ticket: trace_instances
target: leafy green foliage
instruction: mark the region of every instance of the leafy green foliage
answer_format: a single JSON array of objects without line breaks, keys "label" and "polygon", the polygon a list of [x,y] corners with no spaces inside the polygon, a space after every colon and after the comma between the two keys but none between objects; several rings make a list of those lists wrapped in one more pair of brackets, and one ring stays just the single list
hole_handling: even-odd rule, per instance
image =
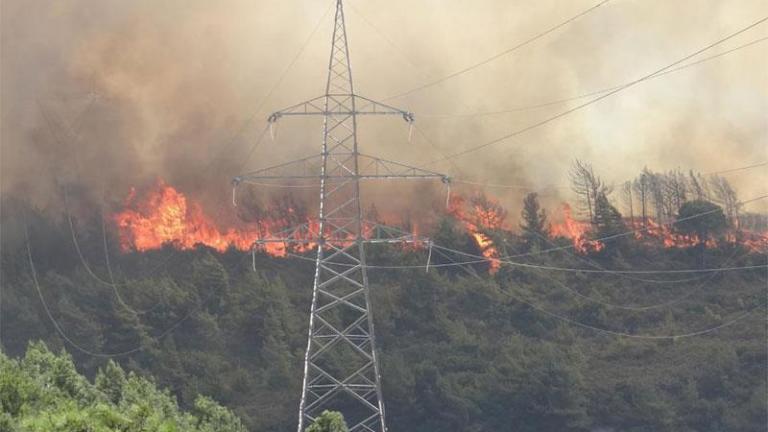
[{"label": "leafy green foliage", "polygon": [[341,413],[329,411],[324,411],[321,415],[316,418],[313,424],[306,429],[306,432],[348,432],[348,428]]},{"label": "leafy green foliage", "polygon": [[98,371],[95,386],[78,373],[71,357],[64,352],[57,355],[48,350],[44,343],[39,342],[30,344],[22,360],[13,360],[0,353],[0,431],[47,432],[147,432],[152,431],[175,432],[246,432],[240,421],[229,411],[208,398],[197,397],[192,415],[180,411],[175,400],[168,392],[158,390],[152,382],[133,373],[126,374],[116,363],[110,361],[105,369]]}]

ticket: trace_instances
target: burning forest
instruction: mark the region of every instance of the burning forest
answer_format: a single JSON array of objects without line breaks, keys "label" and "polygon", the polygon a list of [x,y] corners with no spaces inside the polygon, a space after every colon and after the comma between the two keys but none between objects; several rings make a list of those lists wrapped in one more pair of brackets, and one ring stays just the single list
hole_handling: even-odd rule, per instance
[{"label": "burning forest", "polygon": [[[636,180],[624,184],[617,194],[597,176],[589,163],[575,161],[573,183],[583,217],[577,217],[570,203],[556,204],[552,212],[542,211],[542,226],[538,234],[551,245],[558,239],[566,239],[578,254],[594,256],[610,246],[611,238],[628,238],[642,245],[679,249],[699,247],[715,248],[725,244],[738,244],[756,253],[768,251],[768,231],[754,215],[739,213],[738,200],[732,187],[721,177],[706,178],[692,173],[685,177],[679,172],[660,174],[645,170]],[[272,204],[241,218],[234,226],[226,226],[214,215],[205,211],[202,204],[161,180],[157,180],[153,186],[140,191],[133,187],[121,206],[110,218],[119,235],[121,250],[142,252],[161,248],[167,245],[183,250],[204,246],[222,252],[230,248],[247,252],[261,240],[270,239],[291,226],[305,224],[307,236],[317,236],[317,220],[300,200],[288,195],[276,198]],[[506,252],[496,242],[503,238],[520,235],[520,221],[510,220],[508,212],[497,200],[478,190],[453,194],[446,208],[435,207],[421,220],[408,219],[409,229],[417,236],[419,231],[429,232],[440,217],[450,217],[472,238],[478,252],[488,261],[491,273],[498,272]],[[722,202],[723,226],[702,239],[698,233],[683,231],[676,221],[679,217],[678,212],[689,197],[701,201]],[[278,242],[257,244],[258,249],[274,257],[285,257],[289,251],[300,253],[313,249],[316,245],[291,246]],[[607,197],[618,194],[617,200],[623,202],[625,214],[620,213]],[[381,219],[373,206],[374,218]],[[389,224],[398,225],[391,216]]]}]

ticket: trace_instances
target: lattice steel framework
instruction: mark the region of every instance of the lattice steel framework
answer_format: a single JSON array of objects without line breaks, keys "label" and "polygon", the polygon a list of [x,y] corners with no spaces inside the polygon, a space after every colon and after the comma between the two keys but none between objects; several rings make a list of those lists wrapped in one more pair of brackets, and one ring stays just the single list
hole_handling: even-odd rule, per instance
[{"label": "lattice steel framework", "polygon": [[268,118],[271,124],[286,116],[320,116],[325,120],[321,154],[234,177],[233,184],[256,183],[279,179],[297,181],[317,178],[320,187],[319,226],[304,225],[292,228],[273,238],[263,239],[258,243],[279,242],[287,244],[317,244],[316,259],[307,348],[304,360],[303,384],[299,410],[298,432],[302,432],[323,410],[337,410],[344,413],[352,432],[372,431],[386,432],[386,425],[366,263],[365,244],[374,243],[429,242],[407,233],[363,221],[360,190],[360,181],[383,179],[440,179],[447,184],[449,178],[438,173],[362,154],[358,152],[357,117],[361,115],[396,115],[411,123],[415,119],[411,113],[356,95],[354,91],[342,0],[337,0],[332,46],[325,94],[321,96],[274,113]]}]

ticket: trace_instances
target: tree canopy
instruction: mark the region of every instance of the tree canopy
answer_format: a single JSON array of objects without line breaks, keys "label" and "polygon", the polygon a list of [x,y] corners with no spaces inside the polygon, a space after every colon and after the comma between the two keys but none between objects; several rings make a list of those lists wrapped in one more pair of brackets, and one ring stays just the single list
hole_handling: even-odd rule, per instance
[{"label": "tree canopy", "polygon": [[306,432],[348,432],[348,428],[341,413],[332,411],[324,411],[315,421],[313,424],[306,428]]},{"label": "tree canopy", "polygon": [[[463,431],[715,431],[765,432],[766,385],[765,378],[765,326],[757,324],[765,309],[765,269],[680,276],[563,273],[505,264],[496,275],[479,266],[423,268],[429,250],[376,245],[367,250],[369,262],[377,266],[407,266],[396,270],[371,269],[369,276],[389,428],[414,432]],[[128,431],[142,423],[147,431],[208,431],[295,432],[313,270],[313,260],[251,255],[232,250],[221,254],[203,247],[185,252],[169,248],[140,254],[108,250],[116,285],[110,287],[93,278],[73,250],[71,234],[51,217],[29,217],[31,246],[39,287],[33,282],[26,242],[14,243],[10,224],[2,223],[2,338],[3,352],[0,391],[5,429],[16,432],[74,430],[55,425],[89,425],[96,432],[115,424]],[[618,269],[692,269],[698,264],[691,251],[628,239],[625,253],[576,256],[566,249],[521,258],[534,265]],[[85,259],[95,275],[108,275],[100,223],[77,226]],[[711,265],[749,266],[765,264],[765,258],[738,244],[726,242],[706,250]],[[448,217],[434,227],[440,242],[474,255],[472,239],[458,222]],[[500,229],[498,243],[509,256],[525,248],[523,237]],[[611,332],[662,337],[719,328],[698,337],[659,339],[623,338],[590,328]],[[110,360],[80,351],[63,338],[59,330],[90,353],[113,353],[140,347],[139,351]],[[35,343],[27,354],[28,341],[42,340],[57,353],[66,348],[70,354],[55,355]],[[435,252],[434,264],[451,262]],[[343,368],[343,356],[327,365]],[[340,406],[348,420],[357,416]]]},{"label": "tree canopy", "polygon": [[0,352],[0,431],[57,432],[89,431],[98,432],[147,432],[152,431],[175,432],[246,432],[240,420],[231,412],[207,397],[197,396],[190,413],[180,410],[174,397],[166,390],[159,390],[152,381],[131,372],[127,373],[116,363],[109,361],[103,369],[98,370],[94,384],[78,373],[71,357],[65,352],[54,354],[41,342],[30,344],[24,357],[18,360],[11,359]]},{"label": "tree canopy", "polygon": [[542,247],[545,241],[548,236],[546,211],[540,205],[537,193],[533,192],[526,195],[523,201],[523,209],[521,213],[521,222],[520,226],[522,231],[522,236],[528,249],[538,246]]},{"label": "tree canopy", "polygon": [[680,207],[677,220],[675,226],[682,233],[696,236],[699,243],[703,243],[707,241],[711,235],[715,235],[720,233],[727,227],[727,221],[724,213],[722,207],[709,201],[703,200],[695,200],[686,202]]}]

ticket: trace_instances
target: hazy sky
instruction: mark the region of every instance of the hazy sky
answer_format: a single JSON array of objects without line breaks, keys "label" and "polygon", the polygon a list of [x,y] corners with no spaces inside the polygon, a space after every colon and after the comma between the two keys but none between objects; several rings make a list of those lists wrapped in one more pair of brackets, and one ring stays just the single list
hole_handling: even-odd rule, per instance
[{"label": "hazy sky", "polygon": [[[2,191],[24,190],[32,195],[49,196],[55,181],[78,180],[121,197],[128,186],[161,177],[188,190],[224,190],[262,128],[269,112],[323,93],[333,14],[329,14],[271,98],[263,100],[328,9],[330,1],[202,0],[3,0],[2,5]],[[416,112],[418,126],[432,143],[417,134],[409,145],[407,126],[397,121],[362,121],[361,140],[363,151],[417,165],[502,136],[577,105],[573,103],[492,116],[443,118],[438,116],[502,110],[566,98],[632,81],[768,15],[766,0],[613,0],[579,20],[503,58],[439,85],[388,102]],[[643,83],[548,125],[432,168],[466,179],[532,186],[567,184],[567,169],[574,157],[590,161],[607,180],[621,182],[644,168],[718,171],[768,160],[768,40],[720,58]],[[347,23],[357,92],[379,100],[398,94],[496,54],[600,2],[596,0],[387,0],[347,0]],[[289,119],[280,125],[277,144],[266,140],[247,163],[249,168],[267,166],[319,150],[320,123]],[[767,192],[768,167],[728,175],[745,199]],[[707,56],[768,36],[768,24],[763,24],[700,56]],[[488,189],[510,202],[518,200],[521,191]],[[62,133],[68,123],[77,133]],[[764,202],[751,208],[768,210]]]}]

